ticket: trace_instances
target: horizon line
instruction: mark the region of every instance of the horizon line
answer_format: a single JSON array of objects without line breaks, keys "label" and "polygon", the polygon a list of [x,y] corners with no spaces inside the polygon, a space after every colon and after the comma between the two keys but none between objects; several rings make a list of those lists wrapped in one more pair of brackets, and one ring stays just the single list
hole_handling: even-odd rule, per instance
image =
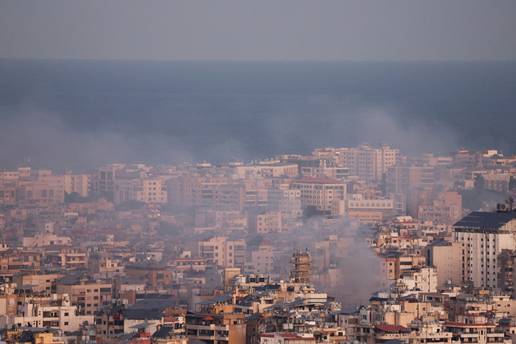
[{"label": "horizon line", "polygon": [[154,62],[209,63],[516,63],[516,58],[500,58],[486,59],[478,58],[461,59],[457,58],[447,59],[438,58],[434,59],[246,59],[206,59],[202,58],[198,59],[155,58],[99,58],[63,57],[7,57],[0,56],[0,61],[8,61],[31,62],[39,61],[52,62],[64,61],[77,62]]}]

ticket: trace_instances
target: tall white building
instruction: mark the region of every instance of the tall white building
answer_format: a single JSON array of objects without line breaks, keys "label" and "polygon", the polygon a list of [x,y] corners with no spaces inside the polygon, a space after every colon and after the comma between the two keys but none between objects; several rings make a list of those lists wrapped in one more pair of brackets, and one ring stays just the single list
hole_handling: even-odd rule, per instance
[{"label": "tall white building", "polygon": [[498,257],[502,250],[512,250],[516,249],[516,211],[505,211],[501,212],[473,212],[463,218],[454,225],[454,239],[461,244],[462,254],[461,253],[462,267],[462,282],[470,281],[475,287],[484,288],[496,288],[497,284],[497,275],[499,268]]}]

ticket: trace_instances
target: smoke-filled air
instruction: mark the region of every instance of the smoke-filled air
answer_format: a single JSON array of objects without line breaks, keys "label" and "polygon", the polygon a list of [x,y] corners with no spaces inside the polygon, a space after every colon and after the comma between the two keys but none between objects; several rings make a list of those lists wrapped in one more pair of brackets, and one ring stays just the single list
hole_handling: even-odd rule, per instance
[{"label": "smoke-filled air", "polygon": [[72,1],[0,0],[0,344],[403,344],[516,343],[516,0],[445,0],[248,1],[230,0],[102,0]]}]

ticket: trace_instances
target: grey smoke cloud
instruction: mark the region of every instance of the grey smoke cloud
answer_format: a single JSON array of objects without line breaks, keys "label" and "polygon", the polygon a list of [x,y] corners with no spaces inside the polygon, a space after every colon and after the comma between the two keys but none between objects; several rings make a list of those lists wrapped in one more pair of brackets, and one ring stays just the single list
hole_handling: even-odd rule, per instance
[{"label": "grey smoke cloud", "polygon": [[[301,229],[295,231],[295,240],[292,240],[292,234],[288,234],[287,243],[295,249],[303,250],[308,249],[313,259],[313,271],[316,276],[313,281],[316,287],[334,297],[345,307],[356,306],[366,304],[369,298],[373,293],[383,290],[386,286],[386,280],[381,277],[381,262],[372,248],[368,246],[367,241],[368,229],[351,223],[345,218],[329,224],[321,217],[314,217],[306,220]],[[317,252],[315,248],[316,242],[326,240],[331,235],[335,235],[346,244],[337,248],[332,257],[333,267],[332,277],[325,271],[317,278]]]},{"label": "grey smoke cloud", "polygon": [[314,108],[322,109],[324,116],[319,116],[317,112],[308,113],[304,116],[292,113],[282,113],[272,118],[268,126],[277,147],[287,146],[287,142],[299,142],[299,146],[307,147],[303,142],[310,142],[310,147],[315,148],[319,146],[347,146],[368,143],[374,145],[389,144],[401,149],[405,154],[438,153],[448,153],[459,147],[458,140],[459,134],[450,127],[439,123],[431,123],[421,120],[413,120],[421,116],[401,115],[404,111],[393,106],[383,105],[379,106],[356,103],[353,99],[344,101],[334,100],[323,97],[315,101],[319,104]]},{"label": "grey smoke cloud", "polygon": [[138,135],[133,135],[112,129],[98,130],[93,132],[76,130],[67,126],[57,115],[26,108],[19,111],[17,115],[3,121],[0,131],[0,144],[3,148],[0,152],[0,161],[3,167],[11,167],[29,164],[37,167],[56,168],[92,168],[102,164],[114,162],[134,162],[155,161],[156,157],[165,162],[190,162],[192,158],[188,151],[179,144],[174,144],[173,138],[166,138],[160,135],[142,133]]},{"label": "grey smoke cloud", "polygon": [[[412,154],[428,152],[448,152],[457,148],[456,135],[450,128],[442,125],[432,125],[418,121],[404,122],[394,108],[357,105],[350,101],[339,101],[325,97],[315,100],[309,112],[299,113],[287,108],[270,108],[260,128],[240,128],[230,121],[210,127],[201,120],[186,137],[178,134],[145,128],[128,128],[121,119],[119,125],[98,123],[94,129],[84,129],[79,125],[69,125],[65,114],[41,111],[30,105],[23,105],[15,111],[15,115],[6,116],[5,112],[1,113],[0,144],[5,148],[0,151],[0,162],[4,168],[29,163],[38,167],[85,168],[113,162],[177,163],[207,160],[215,161],[249,160],[266,157],[260,152],[262,142],[267,145],[267,149],[277,154],[288,152],[295,153],[307,153],[314,148],[324,146],[349,146],[363,143],[395,145],[405,153]],[[205,140],[212,131],[214,135]]]}]

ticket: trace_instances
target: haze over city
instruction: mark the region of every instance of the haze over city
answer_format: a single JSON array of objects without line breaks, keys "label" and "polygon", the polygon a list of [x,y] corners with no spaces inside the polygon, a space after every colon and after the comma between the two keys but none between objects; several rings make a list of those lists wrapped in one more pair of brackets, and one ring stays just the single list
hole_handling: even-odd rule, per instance
[{"label": "haze over city", "polygon": [[0,0],[0,343],[69,344],[136,343],[184,344],[191,343],[267,344],[302,343],[516,343],[516,206],[516,1],[444,0],[243,1],[159,0],[64,1]]}]

